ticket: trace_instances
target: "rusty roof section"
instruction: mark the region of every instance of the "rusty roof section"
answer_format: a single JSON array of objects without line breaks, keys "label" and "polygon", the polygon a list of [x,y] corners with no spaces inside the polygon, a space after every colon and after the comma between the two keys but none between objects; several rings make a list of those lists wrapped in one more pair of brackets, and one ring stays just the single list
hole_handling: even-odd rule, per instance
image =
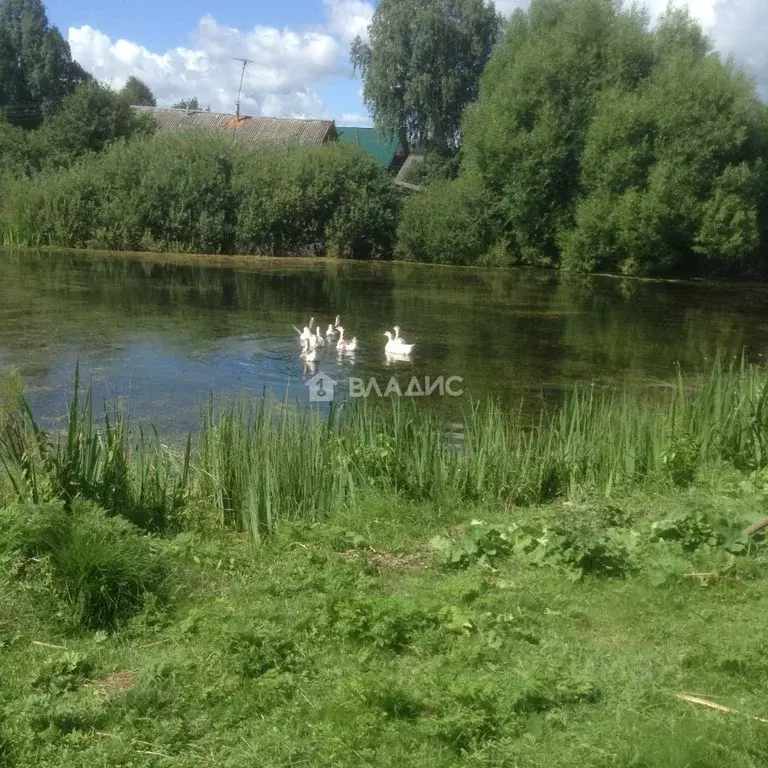
[{"label": "rusty roof section", "polygon": [[253,116],[240,116],[197,110],[133,106],[133,110],[150,114],[157,123],[157,133],[172,133],[198,131],[231,137],[236,140],[251,146],[271,146],[282,145],[319,146],[337,137],[334,121]]}]

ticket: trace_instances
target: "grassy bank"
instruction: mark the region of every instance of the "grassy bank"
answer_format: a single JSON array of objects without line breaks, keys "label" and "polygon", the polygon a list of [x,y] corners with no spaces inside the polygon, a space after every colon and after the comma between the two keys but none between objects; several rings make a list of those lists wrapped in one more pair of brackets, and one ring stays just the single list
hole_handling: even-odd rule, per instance
[{"label": "grassy bank", "polygon": [[[67,431],[54,437],[38,430],[17,385],[6,385],[0,446],[3,503],[0,525],[0,766],[327,765],[641,766],[667,768],[764,765],[768,755],[763,692],[768,676],[762,628],[768,582],[763,532],[748,536],[743,530],[768,513],[766,373],[745,365],[679,384],[655,397],[576,393],[563,408],[532,423],[488,405],[468,413],[460,446],[437,418],[411,409],[340,408],[323,417],[269,402],[210,405],[198,436],[176,449],[134,429],[118,414],[97,425],[87,399],[74,398]],[[691,693],[736,711],[718,710],[681,698]]]},{"label": "grassy bank", "polygon": [[[763,629],[766,601],[765,555],[758,541],[732,557],[701,521],[724,510],[731,522],[748,520],[768,499],[765,478],[746,482],[740,474],[723,472],[688,489],[635,495],[606,504],[595,500],[515,510],[405,503],[387,496],[368,497],[356,513],[341,509],[332,523],[290,525],[259,549],[243,536],[185,534],[166,541],[150,540],[144,552],[166,579],[145,584],[150,591],[138,613],[100,631],[79,624],[81,606],[56,589],[61,558],[51,554],[31,564],[3,543],[2,568],[11,575],[0,589],[1,754],[7,766],[305,765],[310,766],[636,766],[675,768],[764,765],[768,755],[768,726],[747,716],[765,716],[766,667]],[[632,553],[626,571],[604,570],[582,574],[569,557],[544,559],[518,549],[506,551],[490,533],[493,522],[506,529],[512,521],[529,527],[567,521],[587,547],[591,536],[630,537],[633,530],[644,543]],[[684,693],[707,697],[740,713],[731,715],[677,699]],[[462,543],[463,560],[452,566],[435,536]],[[659,518],[666,520],[663,539],[649,534]],[[483,517],[489,526],[468,526],[472,516]],[[76,511],[94,531],[92,513]],[[480,543],[479,551],[466,546],[466,537]]]}]

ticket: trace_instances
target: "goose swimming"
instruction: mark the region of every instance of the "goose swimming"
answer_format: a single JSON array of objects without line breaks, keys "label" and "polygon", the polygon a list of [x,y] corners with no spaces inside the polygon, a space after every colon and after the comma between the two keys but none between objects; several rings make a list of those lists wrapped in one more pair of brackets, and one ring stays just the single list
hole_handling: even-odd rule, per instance
[{"label": "goose swimming", "polygon": [[406,343],[401,339],[394,339],[391,331],[386,331],[383,335],[387,337],[388,340],[385,346],[385,354],[392,355],[409,355],[415,345]]},{"label": "goose swimming", "polygon": [[295,325],[293,327],[297,334],[299,334],[299,340],[303,345],[305,341],[309,341],[313,335],[309,327],[310,326],[305,326],[303,330],[299,330]]},{"label": "goose swimming", "polygon": [[351,341],[346,344],[343,351],[348,354],[356,352],[358,348],[358,344],[357,337],[352,337]]},{"label": "goose swimming", "polygon": [[329,324],[328,328],[326,332],[326,337],[330,339],[334,338],[337,334],[337,330],[340,323],[340,317],[338,314],[335,318],[335,322]]},{"label": "goose swimming", "polygon": [[339,332],[339,338],[336,345],[337,352],[344,352],[348,349],[346,348],[352,343],[344,340],[344,329],[342,326],[338,326],[337,328]]},{"label": "goose swimming", "polygon": [[307,362],[315,362],[319,356],[319,350],[317,346],[312,346],[310,340],[305,340],[302,345],[302,351],[299,358]]}]

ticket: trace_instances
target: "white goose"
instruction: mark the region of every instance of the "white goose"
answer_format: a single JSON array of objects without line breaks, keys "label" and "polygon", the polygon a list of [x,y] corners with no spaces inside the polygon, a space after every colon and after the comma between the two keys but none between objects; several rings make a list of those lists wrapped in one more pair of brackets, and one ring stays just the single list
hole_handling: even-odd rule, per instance
[{"label": "white goose", "polygon": [[313,346],[309,340],[307,340],[302,343],[302,351],[300,355],[300,359],[306,362],[316,362],[319,356],[319,350],[317,346]]},{"label": "white goose", "polygon": [[299,327],[293,326],[294,329],[299,336],[299,340],[302,345],[306,342],[310,341],[313,335],[311,330],[310,330],[309,326],[305,326],[303,330],[299,330]]},{"label": "white goose", "polygon": [[392,331],[387,331],[382,335],[386,336],[388,340],[385,346],[385,354],[392,355],[406,355],[410,354],[415,344],[406,344],[402,338],[393,338]]},{"label": "white goose", "polygon": [[340,317],[341,316],[337,315],[334,323],[330,323],[326,332],[326,337],[329,339],[333,339],[337,334],[337,328],[340,323]]},{"label": "white goose", "polygon": [[336,328],[339,332],[339,338],[336,345],[336,348],[338,352],[342,353],[346,351],[351,342],[344,339],[344,329],[341,325]]},{"label": "white goose", "polygon": [[358,348],[358,344],[357,337],[352,337],[351,341],[346,343],[343,352],[347,354],[352,354],[356,352]]}]

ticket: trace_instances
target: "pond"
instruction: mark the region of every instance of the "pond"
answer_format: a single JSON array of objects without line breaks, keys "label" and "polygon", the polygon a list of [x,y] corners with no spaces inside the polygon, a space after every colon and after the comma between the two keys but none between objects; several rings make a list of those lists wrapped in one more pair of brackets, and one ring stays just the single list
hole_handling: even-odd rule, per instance
[{"label": "pond", "polygon": [[[43,423],[52,427],[67,408],[78,359],[84,381],[92,384],[96,404],[119,399],[134,417],[176,434],[195,427],[210,395],[233,397],[244,392],[259,397],[265,390],[300,403],[308,402],[307,380],[316,372],[339,382],[337,394],[363,387],[384,392],[393,375],[404,392],[414,377],[421,388],[454,378],[448,389],[462,395],[442,398],[437,391],[421,401],[432,407],[464,408],[471,398],[495,397],[509,404],[527,403],[530,408],[559,401],[576,383],[604,388],[659,386],[673,380],[678,363],[685,372],[708,371],[718,351],[759,361],[768,353],[768,288],[762,286],[570,276],[535,270],[494,270],[322,260],[183,257],[152,255],[0,250],[0,367],[22,374],[31,404]],[[300,361],[295,325],[303,327],[313,315],[324,327],[339,313],[348,335],[358,336],[360,350],[344,360],[328,352],[312,371]],[[403,336],[416,345],[410,360],[387,360],[383,331],[400,324]]]}]

